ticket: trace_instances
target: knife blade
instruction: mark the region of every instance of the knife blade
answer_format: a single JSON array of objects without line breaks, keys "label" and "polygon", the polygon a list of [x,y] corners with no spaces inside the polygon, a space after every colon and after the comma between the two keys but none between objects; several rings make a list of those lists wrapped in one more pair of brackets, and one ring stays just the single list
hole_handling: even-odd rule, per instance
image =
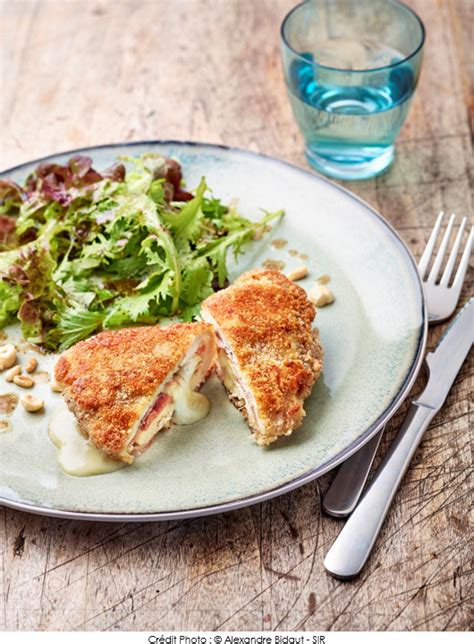
[{"label": "knife blade", "polygon": [[416,449],[431,421],[442,406],[453,383],[473,343],[474,327],[474,299],[471,298],[454,320],[438,344],[435,351],[427,355],[426,360],[429,370],[429,379],[427,385],[419,398],[411,403],[409,410],[396,438],[368,489],[327,554],[323,564],[331,575],[341,579],[349,579],[358,575],[367,561],[392,501]]},{"label": "knife blade", "polygon": [[430,371],[430,377],[424,390],[415,403],[439,409],[442,405],[474,341],[474,298],[471,298],[461,310],[448,327],[439,342],[434,352],[428,353],[425,359]]}]

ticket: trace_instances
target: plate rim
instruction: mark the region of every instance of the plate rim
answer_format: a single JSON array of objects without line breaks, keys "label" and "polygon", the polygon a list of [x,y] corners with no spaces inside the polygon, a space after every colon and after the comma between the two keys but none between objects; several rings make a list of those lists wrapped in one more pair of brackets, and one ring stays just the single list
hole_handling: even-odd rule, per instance
[{"label": "plate rim", "polygon": [[145,145],[178,146],[225,150],[240,155],[254,157],[282,165],[324,184],[328,184],[362,205],[385,226],[404,251],[407,262],[411,263],[421,300],[421,312],[422,320],[416,353],[408,374],[394,399],[379,418],[359,437],[324,464],[292,480],[264,492],[253,495],[248,495],[241,499],[190,509],[150,513],[125,513],[87,512],[71,510],[62,510],[6,498],[0,495],[0,505],[10,508],[44,516],[66,519],[107,522],[150,522],[188,519],[216,514],[240,509],[278,497],[315,480],[342,463],[364,446],[391,419],[407,397],[418,375],[423,363],[427,339],[428,321],[426,302],[422,283],[415,260],[408,246],[393,226],[374,208],[353,192],[335,182],[305,168],[279,158],[259,152],[223,144],[171,139],[151,139],[147,140],[107,143],[61,151],[21,163],[1,171],[0,178],[33,164],[37,164],[60,156],[109,148],[137,147]]}]

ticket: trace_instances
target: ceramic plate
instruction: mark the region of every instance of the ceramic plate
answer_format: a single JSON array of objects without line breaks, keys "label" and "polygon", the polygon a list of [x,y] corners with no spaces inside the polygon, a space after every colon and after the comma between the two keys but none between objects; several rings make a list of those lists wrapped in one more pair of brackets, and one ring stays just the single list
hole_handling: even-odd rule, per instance
[{"label": "ceramic plate", "polygon": [[[374,210],[347,191],[311,173],[272,158],[240,150],[211,145],[174,142],[147,142],[97,147],[79,151],[91,156],[97,169],[108,167],[119,154],[139,154],[149,150],[177,158],[182,164],[187,185],[194,188],[204,174],[216,195],[227,201],[237,199],[240,211],[250,218],[258,216],[260,207],[269,210],[284,208],[286,215],[263,241],[255,243],[231,269],[231,280],[246,269],[261,266],[267,258],[284,262],[286,271],[305,262],[309,268],[309,277],[298,283],[309,289],[318,275],[329,274],[336,302],[318,311],[317,320],[325,352],[325,371],[305,405],[307,413],[302,429],[262,450],[251,441],[248,428],[238,411],[229,403],[221,385],[213,377],[204,388],[213,401],[209,417],[194,426],[177,427],[159,436],[151,448],[131,466],[99,477],[77,478],[63,474],[56,463],[56,449],[47,436],[48,418],[61,396],[51,393],[45,374],[39,374],[35,391],[46,399],[46,413],[32,416],[18,406],[12,417],[12,431],[0,433],[0,501],[5,505],[44,514],[106,520],[154,520],[194,516],[237,508],[282,494],[320,476],[356,451],[391,417],[404,398],[420,367],[426,335],[426,321],[422,290],[413,258],[397,234]],[[35,161],[3,173],[14,181],[22,181],[39,161]],[[51,372],[54,356],[40,359],[42,369]],[[72,152],[49,158],[63,163]],[[17,389],[0,379],[1,390]],[[271,243],[276,239],[288,242],[282,249]],[[8,334],[13,337],[18,330],[10,327]]]}]

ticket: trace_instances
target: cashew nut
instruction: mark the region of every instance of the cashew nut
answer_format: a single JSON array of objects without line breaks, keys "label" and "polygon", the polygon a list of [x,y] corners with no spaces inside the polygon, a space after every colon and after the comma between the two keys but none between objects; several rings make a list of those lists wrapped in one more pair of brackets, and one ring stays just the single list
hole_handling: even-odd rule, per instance
[{"label": "cashew nut", "polygon": [[33,387],[34,383],[33,379],[28,376],[24,375],[16,375],[13,379],[14,384],[15,384],[23,388],[29,388]]},{"label": "cashew nut", "polygon": [[25,368],[26,372],[29,373],[33,373],[36,369],[38,365],[37,359],[34,357],[30,357],[27,362]]},{"label": "cashew nut", "polygon": [[17,357],[17,352],[15,346],[12,344],[7,344],[0,347],[0,372],[11,367],[15,364]]},{"label": "cashew nut", "polygon": [[21,366],[19,365],[15,365],[6,371],[5,376],[5,380],[8,382],[12,382],[15,376],[21,374]]},{"label": "cashew nut", "polygon": [[302,265],[287,274],[287,278],[291,280],[292,281],[296,281],[302,279],[308,275],[308,269],[306,265]]},{"label": "cashew nut", "polygon": [[309,298],[313,304],[318,307],[322,307],[328,305],[334,301],[334,296],[332,292],[324,285],[319,284],[310,289],[309,294]]},{"label": "cashew nut", "polygon": [[52,391],[55,392],[59,393],[63,390],[62,389],[59,384],[55,381],[53,381],[50,385]]},{"label": "cashew nut", "polygon": [[44,400],[38,397],[29,394],[25,394],[20,400],[22,404],[26,411],[31,412],[35,412],[44,409]]}]

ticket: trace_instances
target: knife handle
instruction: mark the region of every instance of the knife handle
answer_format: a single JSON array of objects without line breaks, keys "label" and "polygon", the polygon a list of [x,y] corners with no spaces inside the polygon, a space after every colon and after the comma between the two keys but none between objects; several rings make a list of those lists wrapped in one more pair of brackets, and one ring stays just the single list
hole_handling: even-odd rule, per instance
[{"label": "knife handle", "polygon": [[358,575],[367,561],[392,501],[416,449],[421,441],[423,434],[438,410],[433,408],[412,403],[402,426],[396,438],[364,496],[350,517],[326,556],[324,563],[326,570],[335,577],[342,579],[349,579]]},{"label": "knife handle", "polygon": [[323,500],[323,509],[327,514],[339,518],[345,517],[352,513],[361,495],[371,469],[382,436],[384,432],[384,427],[378,433],[352,456],[342,463]]}]

